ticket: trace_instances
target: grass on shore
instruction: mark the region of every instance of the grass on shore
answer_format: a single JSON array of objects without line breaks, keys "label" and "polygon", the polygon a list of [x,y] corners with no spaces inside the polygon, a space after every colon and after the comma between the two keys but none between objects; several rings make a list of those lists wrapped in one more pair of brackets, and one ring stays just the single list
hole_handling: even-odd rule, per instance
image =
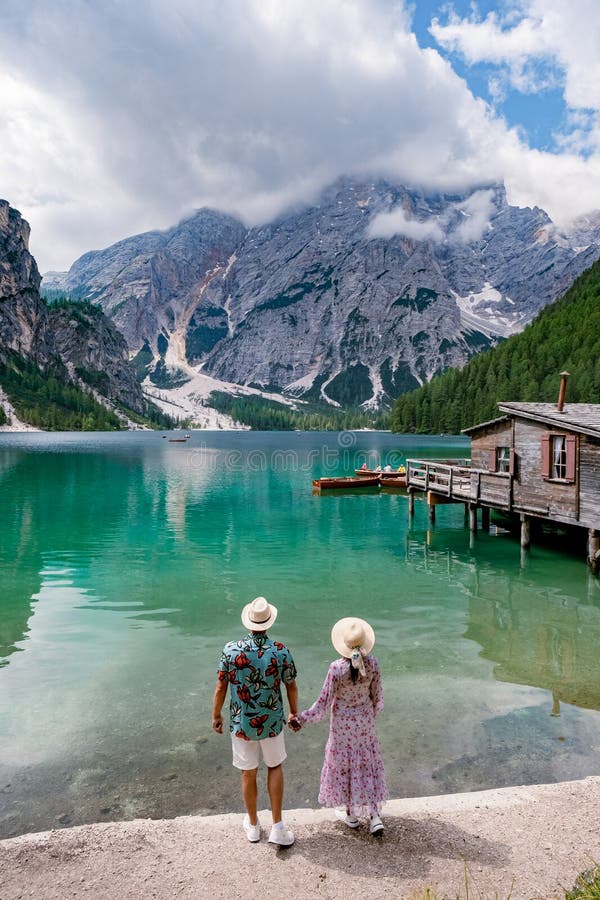
[{"label": "grass on shore", "polygon": [[[572,890],[563,892],[565,900],[600,900],[600,865],[595,867],[580,874],[577,878]],[[472,879],[467,865],[465,863],[465,881],[464,890],[457,893],[452,900],[489,900],[489,895],[484,897],[471,883]],[[443,900],[438,894],[429,888],[425,889],[411,896],[410,900]],[[510,900],[513,885],[507,895],[495,893],[494,900]]]},{"label": "grass on shore", "polygon": [[597,866],[579,875],[574,886],[573,890],[565,893],[565,900],[600,900],[600,866]]}]

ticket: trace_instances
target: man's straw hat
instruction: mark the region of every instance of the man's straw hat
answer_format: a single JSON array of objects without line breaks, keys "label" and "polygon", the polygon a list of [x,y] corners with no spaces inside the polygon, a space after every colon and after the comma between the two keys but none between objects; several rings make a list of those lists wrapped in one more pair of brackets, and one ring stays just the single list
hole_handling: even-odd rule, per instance
[{"label": "man's straw hat", "polygon": [[257,597],[243,608],[241,615],[242,621],[245,627],[252,631],[258,632],[267,630],[275,622],[278,611],[274,605],[268,603],[264,597]]}]

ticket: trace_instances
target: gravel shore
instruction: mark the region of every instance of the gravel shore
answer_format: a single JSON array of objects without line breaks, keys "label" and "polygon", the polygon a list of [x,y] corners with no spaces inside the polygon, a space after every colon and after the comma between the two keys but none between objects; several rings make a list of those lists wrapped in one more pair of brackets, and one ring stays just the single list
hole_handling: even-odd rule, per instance
[{"label": "gravel shore", "polygon": [[21,836],[0,842],[0,900],[88,898],[197,898],[205,894],[212,900],[303,898],[412,898],[428,887],[440,898],[466,897],[466,877],[469,898],[545,898],[563,898],[579,873],[600,862],[600,776],[579,781],[424,798],[389,801],[384,810],[385,833],[382,839],[372,838],[364,825],[354,831],[333,820],[331,810],[290,810],[285,817],[297,836],[295,846],[283,850],[267,843],[269,814],[262,811],[262,842],[249,845],[241,827],[242,815],[183,817],[168,821],[148,820],[89,825]]}]

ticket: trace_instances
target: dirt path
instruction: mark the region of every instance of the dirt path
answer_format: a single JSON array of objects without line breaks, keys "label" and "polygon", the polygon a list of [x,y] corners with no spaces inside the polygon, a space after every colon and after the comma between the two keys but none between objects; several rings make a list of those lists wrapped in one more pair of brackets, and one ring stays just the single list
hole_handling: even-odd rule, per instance
[{"label": "dirt path", "polygon": [[[384,810],[385,834],[381,841],[371,837],[364,826],[354,831],[332,820],[330,810],[296,810],[285,817],[296,833],[296,845],[284,851],[267,844],[265,832],[259,844],[248,844],[241,828],[241,816],[183,817],[169,821],[136,820],[132,822],[91,825],[18,837],[0,842],[0,899],[43,898],[54,900],[73,898],[205,898],[212,900],[291,898],[354,898],[410,898],[428,886],[443,898],[465,897],[465,870],[471,898],[545,898],[562,898],[580,872],[600,862],[600,776],[575,782],[390,802]],[[262,813],[264,827],[269,815]]]}]

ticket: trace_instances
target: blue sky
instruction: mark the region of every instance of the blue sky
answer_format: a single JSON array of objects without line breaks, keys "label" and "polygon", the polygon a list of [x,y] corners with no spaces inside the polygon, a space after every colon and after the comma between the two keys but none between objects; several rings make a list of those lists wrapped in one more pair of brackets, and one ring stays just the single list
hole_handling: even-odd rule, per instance
[{"label": "blue sky", "polygon": [[[489,86],[490,80],[498,76],[498,67],[484,62],[471,65],[466,64],[461,54],[445,50],[430,33],[430,24],[434,17],[445,23],[450,7],[460,18],[467,18],[473,15],[474,9],[479,18],[484,19],[491,13],[501,14],[509,9],[507,4],[486,0],[475,3],[464,0],[441,4],[435,0],[419,0],[414,8],[412,19],[413,29],[421,47],[432,47],[450,61],[455,72],[466,81],[473,94],[493,105],[497,113],[503,117],[509,126],[520,128],[531,146],[543,150],[556,150],[555,132],[562,133],[567,127],[567,112],[562,89],[558,87],[549,87],[534,93],[523,93],[506,86],[506,95],[499,100],[493,96]],[[556,66],[546,63],[545,67],[556,81],[560,81],[560,72]]]},{"label": "blue sky", "polygon": [[[560,227],[600,207],[600,17],[596,0],[456,0],[448,4],[403,0],[130,0],[110,3],[76,0],[2,0],[0,7],[0,195],[21,211],[32,227],[31,248],[42,270],[68,268],[79,255],[143,230],[168,227],[204,204],[237,215],[248,225],[268,222],[291,206],[316,201],[322,188],[342,175],[366,178],[383,177],[421,190],[473,193],[493,183],[504,182],[511,204],[543,207]],[[387,228],[402,219],[391,214]]]}]

